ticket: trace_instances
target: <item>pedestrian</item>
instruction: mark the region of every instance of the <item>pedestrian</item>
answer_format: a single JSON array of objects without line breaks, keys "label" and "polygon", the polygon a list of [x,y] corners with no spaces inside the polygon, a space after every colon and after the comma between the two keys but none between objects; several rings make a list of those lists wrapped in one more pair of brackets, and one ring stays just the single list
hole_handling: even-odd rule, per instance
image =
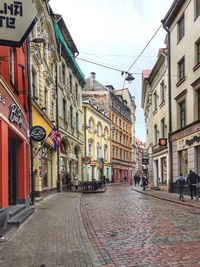
[{"label": "pedestrian", "polygon": [[134,182],[135,186],[137,186],[138,180],[138,175],[136,173],[134,176]]},{"label": "pedestrian", "polygon": [[72,189],[71,178],[69,173],[67,171],[65,177],[66,181],[66,185],[67,191],[71,191]]},{"label": "pedestrian", "polygon": [[74,178],[74,185],[76,190],[78,190],[79,183],[78,176],[79,175],[75,175]]},{"label": "pedestrian", "polygon": [[196,191],[197,186],[198,182],[199,184],[200,178],[192,169],[191,171],[190,169],[189,174],[187,178],[187,182],[189,186],[190,190],[191,200],[193,200],[193,196],[195,196],[198,201],[197,189]]},{"label": "pedestrian", "polygon": [[102,181],[104,188],[106,183],[106,179],[105,175],[103,175],[102,180]]},{"label": "pedestrian", "polygon": [[127,178],[128,177],[124,176],[124,182],[127,183]]},{"label": "pedestrian", "polygon": [[139,174],[138,174],[137,178],[137,182],[138,186],[140,186],[141,178]]},{"label": "pedestrian", "polygon": [[176,183],[178,184],[179,190],[179,195],[180,193],[179,197],[179,201],[180,200],[184,201],[183,193],[185,184],[185,180],[186,180],[184,176],[183,176],[181,172],[179,176],[177,176]]},{"label": "pedestrian", "polygon": [[146,177],[144,175],[142,178],[142,183],[143,191],[145,191],[147,186],[148,186],[148,181]]}]

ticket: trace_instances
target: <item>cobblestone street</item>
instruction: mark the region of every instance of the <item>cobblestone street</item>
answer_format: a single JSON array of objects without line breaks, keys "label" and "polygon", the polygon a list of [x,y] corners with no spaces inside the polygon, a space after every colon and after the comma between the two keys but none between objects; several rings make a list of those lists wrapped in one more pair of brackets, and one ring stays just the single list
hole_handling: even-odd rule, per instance
[{"label": "cobblestone street", "polygon": [[175,267],[182,266],[193,267],[200,266],[200,210],[182,205],[154,198],[132,190],[127,185],[115,185],[110,187],[105,194],[91,195],[82,195],[82,212],[84,221],[90,240],[101,260],[102,265],[109,266],[129,267],[133,266],[154,267]]}]

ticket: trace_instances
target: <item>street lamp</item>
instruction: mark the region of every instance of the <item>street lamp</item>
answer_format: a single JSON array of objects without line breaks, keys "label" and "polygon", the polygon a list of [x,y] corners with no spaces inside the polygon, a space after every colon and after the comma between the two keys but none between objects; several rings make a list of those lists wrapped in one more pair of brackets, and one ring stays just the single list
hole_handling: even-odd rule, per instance
[{"label": "street lamp", "polygon": [[129,84],[135,79],[132,75],[131,73],[127,73],[127,78],[126,76],[125,81],[128,81]]}]

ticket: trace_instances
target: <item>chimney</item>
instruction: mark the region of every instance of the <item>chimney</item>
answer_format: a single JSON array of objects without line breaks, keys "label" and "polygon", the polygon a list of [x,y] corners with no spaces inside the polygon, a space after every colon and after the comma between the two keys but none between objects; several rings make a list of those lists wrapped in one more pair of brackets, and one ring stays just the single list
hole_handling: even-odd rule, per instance
[{"label": "chimney", "polygon": [[91,72],[90,82],[90,86],[92,89],[93,90],[94,90],[94,86],[95,78],[96,73],[95,72]]}]

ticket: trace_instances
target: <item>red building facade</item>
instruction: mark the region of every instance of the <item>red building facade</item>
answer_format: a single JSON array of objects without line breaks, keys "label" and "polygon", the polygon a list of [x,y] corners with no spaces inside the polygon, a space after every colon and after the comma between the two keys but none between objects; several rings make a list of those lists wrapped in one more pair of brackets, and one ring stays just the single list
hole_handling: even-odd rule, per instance
[{"label": "red building facade", "polygon": [[27,205],[29,202],[29,160],[28,162],[29,154],[29,143],[27,134],[29,127],[28,118],[28,96],[27,89],[26,56],[26,49],[25,44],[19,48],[15,48],[3,46],[0,46],[0,228],[6,227],[7,223],[9,220],[9,212],[11,207],[23,206],[21,204]]}]

